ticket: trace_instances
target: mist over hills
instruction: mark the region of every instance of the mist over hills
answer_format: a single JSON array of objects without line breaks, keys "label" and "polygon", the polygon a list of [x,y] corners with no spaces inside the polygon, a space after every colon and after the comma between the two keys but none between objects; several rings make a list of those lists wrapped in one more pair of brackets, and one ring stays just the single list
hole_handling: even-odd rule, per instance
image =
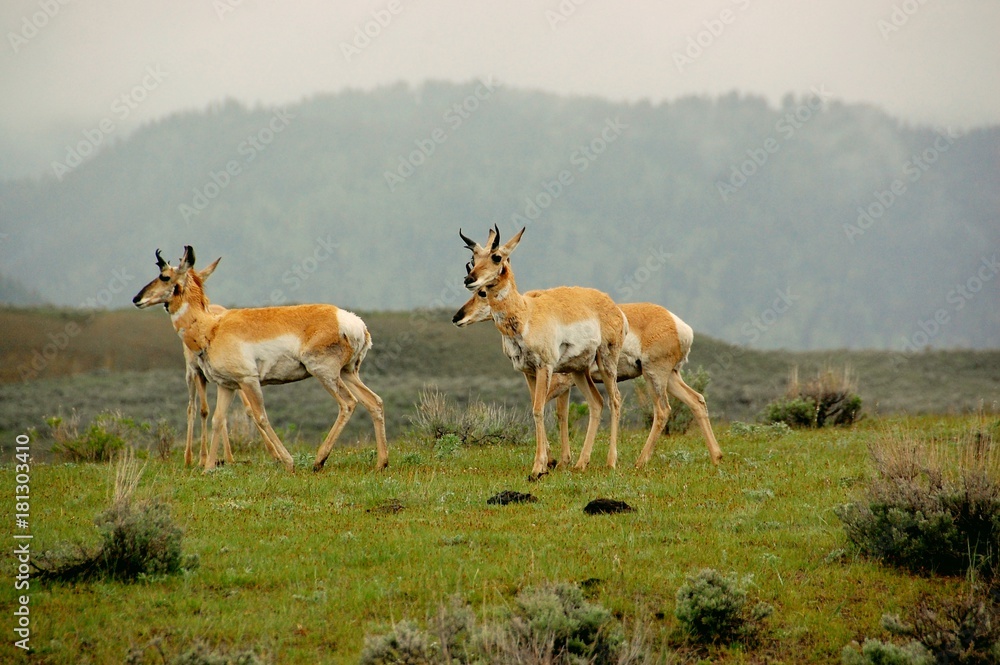
[{"label": "mist over hills", "polygon": [[458,307],[467,297],[460,284],[467,255],[457,229],[482,240],[495,222],[506,239],[523,225],[529,227],[512,260],[521,290],[567,284],[599,287],[621,301],[650,300],[666,305],[704,334],[759,348],[1000,348],[1000,126],[962,132],[902,125],[874,108],[839,103],[821,89],[785,100],[779,109],[756,97],[689,98],[667,104],[622,104],[512,89],[486,79],[463,85],[438,83],[314,97],[288,108],[248,108],[232,102],[165,118],[113,143],[98,124],[80,135],[44,178],[0,182],[0,282],[59,305],[122,308],[155,273],[152,254],[157,247],[174,263],[184,244],[194,245],[200,264],[224,257],[207,290],[216,303],[245,306],[317,301],[364,310]]}]

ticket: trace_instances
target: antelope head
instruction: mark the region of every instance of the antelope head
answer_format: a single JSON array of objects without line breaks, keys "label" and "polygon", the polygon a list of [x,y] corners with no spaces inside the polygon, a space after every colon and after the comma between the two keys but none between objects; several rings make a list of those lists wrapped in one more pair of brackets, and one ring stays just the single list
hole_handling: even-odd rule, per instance
[{"label": "antelope head", "polygon": [[496,225],[490,232],[490,237],[487,243],[488,247],[484,247],[472,241],[460,233],[467,246],[473,253],[472,261],[466,266],[467,272],[464,282],[467,289],[474,290],[495,284],[508,265],[507,260],[519,242],[526,228],[524,228],[505,244],[500,246],[500,234]]},{"label": "antelope head", "polygon": [[163,259],[158,248],[155,253],[159,275],[141,289],[133,299],[133,304],[139,308],[145,308],[158,304],[168,307],[171,300],[182,296],[193,274],[202,282],[212,274],[220,261],[221,257],[201,271],[194,270],[195,255],[192,246],[185,246],[184,253],[177,267],[172,266]]},{"label": "antelope head", "polygon": [[453,317],[453,324],[459,327],[464,327],[476,323],[492,319],[492,311],[489,305],[486,288],[478,288],[469,300],[457,311]]}]

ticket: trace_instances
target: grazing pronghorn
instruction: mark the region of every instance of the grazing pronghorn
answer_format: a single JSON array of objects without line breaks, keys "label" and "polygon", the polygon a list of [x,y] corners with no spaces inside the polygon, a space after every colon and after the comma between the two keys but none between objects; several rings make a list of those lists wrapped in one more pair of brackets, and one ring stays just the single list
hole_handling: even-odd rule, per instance
[{"label": "grazing pronghorn", "polygon": [[[470,290],[485,291],[493,320],[502,337],[504,351],[516,368],[524,373],[531,396],[536,435],[536,452],[530,478],[535,480],[548,472],[548,444],[545,431],[544,410],[553,377],[556,373],[568,374],[584,394],[590,408],[590,418],[583,448],[574,469],[583,470],[588,466],[604,403],[591,375],[591,366],[594,362],[607,379],[611,413],[610,439],[607,466],[615,467],[617,459],[617,438],[621,401],[616,382],[619,357],[628,327],[625,317],[608,295],[597,290],[579,287],[560,287],[532,292],[531,298],[519,294],[508,258],[524,234],[524,228],[503,246],[499,245],[499,231],[491,231],[487,249],[462,236],[474,254],[474,264],[468,267],[465,284]],[[459,309],[452,321],[461,328],[466,315]]]},{"label": "grazing pronghorn", "polygon": [[[638,469],[649,461],[657,438],[663,430],[670,413],[668,396],[673,395],[690,408],[705,437],[712,462],[717,465],[723,456],[711,426],[704,397],[684,382],[679,370],[687,359],[693,340],[693,330],[678,317],[663,307],[652,303],[618,304],[628,321],[629,328],[619,360],[617,378],[618,382],[644,376],[650,387],[654,402],[653,421],[648,438],[636,463]],[[561,459],[564,463],[570,459],[568,429],[569,392],[573,382],[570,376],[558,374],[553,377],[547,399],[557,399],[557,414],[560,425]],[[462,326],[492,319],[486,289],[479,289],[461,309],[465,316],[455,324]],[[603,382],[603,377],[595,366],[590,370],[595,381]],[[524,293],[524,298],[533,298],[536,292],[531,291]]]},{"label": "grazing pronghorn", "polygon": [[169,265],[157,254],[159,275],[139,291],[132,301],[139,308],[164,304],[184,345],[197,356],[199,367],[207,378],[218,385],[218,400],[212,420],[212,444],[205,463],[206,471],[215,468],[219,441],[225,425],[226,413],[236,390],[242,390],[254,421],[263,436],[270,453],[292,472],[294,465],[292,458],[269,423],[264,409],[262,385],[291,383],[314,375],[339,403],[338,417],[318,451],[313,469],[318,472],[322,468],[338,436],[350,418],[359,400],[369,412],[375,429],[378,469],[386,468],[388,461],[382,400],[362,382],[358,374],[359,367],[371,345],[371,337],[363,321],[354,314],[331,305],[322,304],[227,310],[216,315],[209,311],[201,277],[194,268],[195,256],[191,246],[185,246],[184,254],[176,268]]}]

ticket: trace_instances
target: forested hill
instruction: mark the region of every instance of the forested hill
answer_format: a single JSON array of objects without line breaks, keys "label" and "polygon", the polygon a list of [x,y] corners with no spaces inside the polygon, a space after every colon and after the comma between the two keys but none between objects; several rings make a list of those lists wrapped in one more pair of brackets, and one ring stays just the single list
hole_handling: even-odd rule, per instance
[{"label": "forested hill", "polygon": [[512,261],[522,290],[570,283],[601,288],[620,301],[647,300],[663,303],[705,334],[760,348],[851,348],[1000,347],[1000,126],[962,132],[906,126],[870,107],[842,105],[821,89],[785,100],[778,109],[755,97],[691,98],[664,104],[624,104],[522,91],[486,79],[464,85],[432,84],[321,96],[284,108],[248,108],[232,103],[166,118],[114,143],[96,123],[43,178],[0,183],[0,273],[54,304],[123,307],[154,274],[154,249],[175,262],[185,243],[195,246],[200,265],[224,257],[207,289],[216,303],[245,306],[318,300],[365,310],[458,306],[466,296],[460,285],[467,253],[458,237],[459,228],[481,240],[495,222],[506,238],[522,226],[529,227]]}]

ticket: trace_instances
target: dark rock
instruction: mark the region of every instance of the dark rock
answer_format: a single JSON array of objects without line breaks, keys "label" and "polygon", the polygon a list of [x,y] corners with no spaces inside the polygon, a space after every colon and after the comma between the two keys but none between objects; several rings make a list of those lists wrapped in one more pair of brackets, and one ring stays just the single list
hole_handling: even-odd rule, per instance
[{"label": "dark rock", "polygon": [[493,505],[506,505],[510,503],[533,503],[538,501],[537,497],[529,493],[523,493],[507,490],[505,490],[488,499],[486,504]]},{"label": "dark rock", "polygon": [[635,510],[625,502],[617,500],[604,498],[598,498],[588,503],[584,508],[584,512],[590,515],[605,514],[610,514],[626,512],[632,512]]}]

